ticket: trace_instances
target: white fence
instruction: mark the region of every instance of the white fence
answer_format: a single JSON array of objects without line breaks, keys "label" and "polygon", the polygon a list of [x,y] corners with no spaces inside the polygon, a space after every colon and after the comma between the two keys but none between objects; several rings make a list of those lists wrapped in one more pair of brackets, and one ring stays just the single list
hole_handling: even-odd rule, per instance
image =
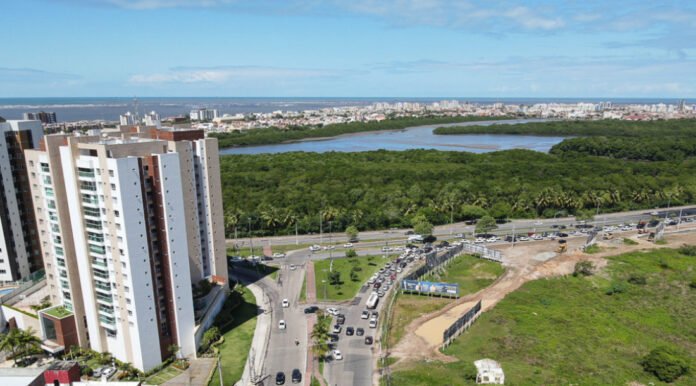
[{"label": "white fence", "polygon": [[471,244],[462,244],[462,251],[467,252],[474,254],[478,254],[482,258],[489,260],[494,261],[501,263],[503,262],[503,257],[501,252],[496,250],[490,249],[483,245]]}]

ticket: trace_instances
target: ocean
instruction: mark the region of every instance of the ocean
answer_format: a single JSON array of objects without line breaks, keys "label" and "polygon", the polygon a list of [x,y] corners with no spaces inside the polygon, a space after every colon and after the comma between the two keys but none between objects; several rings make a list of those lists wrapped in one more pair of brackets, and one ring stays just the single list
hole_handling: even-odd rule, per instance
[{"label": "ocean", "polygon": [[[457,100],[461,102],[480,103],[486,104],[500,102],[508,104],[527,104],[556,102],[561,103],[591,102],[610,101],[616,104],[651,104],[658,103],[677,104],[680,99],[668,98],[509,98],[453,97],[425,98],[309,98],[303,97],[291,98],[195,97],[146,97],[137,99],[137,111],[141,114],[155,110],[162,118],[190,113],[191,109],[203,107],[217,109],[223,114],[282,111],[296,111],[345,106],[365,106],[378,102],[411,102],[430,103],[442,100]],[[134,112],[136,108],[135,99],[124,97],[81,97],[79,98],[0,98],[0,115],[6,119],[21,119],[24,112],[48,111],[56,113],[58,121],[101,120],[116,121],[120,115],[128,111]]]}]

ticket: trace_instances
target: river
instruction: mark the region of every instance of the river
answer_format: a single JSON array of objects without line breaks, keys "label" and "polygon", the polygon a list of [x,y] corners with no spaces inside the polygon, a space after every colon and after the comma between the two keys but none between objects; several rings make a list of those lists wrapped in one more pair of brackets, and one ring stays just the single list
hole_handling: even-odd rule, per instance
[{"label": "river", "polygon": [[381,149],[399,151],[414,149],[430,149],[454,151],[465,151],[479,153],[511,149],[528,149],[547,153],[552,146],[562,141],[564,137],[509,135],[470,134],[462,135],[436,135],[432,133],[436,127],[502,124],[515,124],[541,120],[520,119],[515,120],[482,121],[420,126],[412,127],[401,130],[357,133],[322,139],[310,139],[294,142],[278,144],[220,149],[220,155],[237,154],[249,154],[278,153],[298,151],[311,152],[359,152],[377,150]]}]

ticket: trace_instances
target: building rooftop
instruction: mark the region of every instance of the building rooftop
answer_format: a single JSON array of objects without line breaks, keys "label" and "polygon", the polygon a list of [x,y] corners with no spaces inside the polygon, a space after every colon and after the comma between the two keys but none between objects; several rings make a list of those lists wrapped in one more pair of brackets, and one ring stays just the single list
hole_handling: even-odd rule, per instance
[{"label": "building rooftop", "polygon": [[73,315],[73,313],[65,308],[64,306],[58,306],[42,311],[43,313],[59,319],[60,319]]},{"label": "building rooftop", "polygon": [[60,371],[60,370],[67,371],[71,369],[75,366],[78,365],[78,361],[55,361],[50,364],[46,369],[47,370]]}]

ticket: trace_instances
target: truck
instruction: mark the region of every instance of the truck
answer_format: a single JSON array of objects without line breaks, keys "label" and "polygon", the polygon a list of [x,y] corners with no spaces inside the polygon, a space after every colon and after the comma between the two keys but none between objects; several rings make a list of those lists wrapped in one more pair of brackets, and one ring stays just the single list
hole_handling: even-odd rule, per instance
[{"label": "truck", "polygon": [[377,292],[372,292],[368,299],[366,303],[366,307],[369,309],[375,309],[379,300],[379,296]]}]

